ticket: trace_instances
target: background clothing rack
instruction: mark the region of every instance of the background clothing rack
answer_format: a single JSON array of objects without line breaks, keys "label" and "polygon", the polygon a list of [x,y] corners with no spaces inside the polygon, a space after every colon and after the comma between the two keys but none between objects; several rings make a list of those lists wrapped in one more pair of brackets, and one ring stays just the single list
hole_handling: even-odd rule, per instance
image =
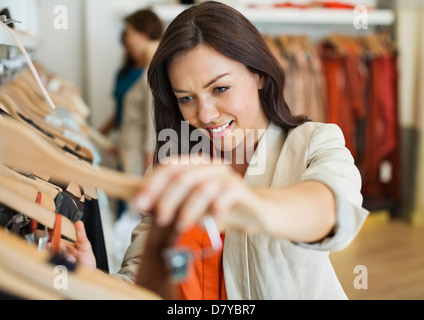
[{"label": "background clothing rack", "polygon": [[[40,65],[35,68],[30,62],[36,60],[35,56],[38,49],[34,38],[27,34],[1,27],[0,32],[0,44],[2,54],[0,58],[0,99],[2,103],[0,110],[4,116],[13,118],[19,122],[24,123],[32,129],[34,135],[39,135],[67,155],[75,157],[88,165],[95,166],[99,161],[96,148],[91,142],[90,129],[85,120],[85,105],[80,104],[79,92],[60,77],[47,71]],[[42,175],[37,177],[42,179],[61,190],[60,196],[55,198],[56,212],[80,220],[84,221],[89,239],[92,242],[98,268],[107,272],[109,271],[107,256],[97,194],[97,190],[90,190],[80,186],[75,187],[71,190],[72,181],[64,185],[49,180],[49,176],[47,171],[46,176]],[[50,85],[52,80],[56,80],[57,85],[55,89]],[[43,74],[45,85],[40,79],[39,74]],[[33,74],[27,70],[28,63]],[[58,108],[47,108],[57,104]],[[26,161],[31,161],[31,157],[25,157]],[[13,35],[17,35],[18,40],[14,39]],[[31,171],[30,176],[37,176]],[[29,59],[24,53],[28,51]],[[51,97],[56,100],[53,104]],[[50,90],[49,94],[45,86]],[[9,165],[10,170],[14,167]],[[36,86],[37,81],[40,87]]]}]

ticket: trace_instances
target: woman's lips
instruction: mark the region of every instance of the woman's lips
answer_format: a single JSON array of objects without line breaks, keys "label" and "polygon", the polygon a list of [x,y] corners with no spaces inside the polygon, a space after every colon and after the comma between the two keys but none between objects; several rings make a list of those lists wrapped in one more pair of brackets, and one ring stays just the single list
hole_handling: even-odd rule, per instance
[{"label": "woman's lips", "polygon": [[231,126],[232,128],[233,121],[231,121],[221,126],[210,128],[207,129],[209,133],[212,138],[220,138],[225,137],[231,130]]}]

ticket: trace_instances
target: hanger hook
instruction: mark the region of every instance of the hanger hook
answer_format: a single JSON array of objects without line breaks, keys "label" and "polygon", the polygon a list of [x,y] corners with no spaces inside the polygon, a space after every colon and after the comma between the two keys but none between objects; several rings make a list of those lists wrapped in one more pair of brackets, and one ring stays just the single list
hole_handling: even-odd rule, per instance
[{"label": "hanger hook", "polygon": [[6,24],[6,25],[12,23],[22,23],[22,22],[12,19],[7,19],[7,16],[5,15],[1,15],[0,17],[0,21]]}]

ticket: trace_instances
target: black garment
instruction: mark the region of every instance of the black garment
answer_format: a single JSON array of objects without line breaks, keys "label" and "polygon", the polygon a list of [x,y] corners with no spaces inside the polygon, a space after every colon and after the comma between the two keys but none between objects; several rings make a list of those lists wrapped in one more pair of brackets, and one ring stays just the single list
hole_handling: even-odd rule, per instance
[{"label": "black garment", "polygon": [[106,247],[104,239],[104,236],[98,200],[87,200],[86,198],[84,205],[84,214],[81,220],[84,222],[85,228],[87,235],[92,247],[96,260],[97,264],[97,268],[105,272],[109,272]]},{"label": "black garment", "polygon": [[59,192],[55,199],[56,213],[59,213],[66,217],[73,223],[82,219],[83,213],[83,204],[79,200],[75,200],[76,198],[72,196],[69,192],[65,191],[63,192]]},{"label": "black garment", "polygon": [[[96,258],[97,268],[105,272],[109,272],[106,247],[104,237],[103,229],[98,201],[97,199],[91,200],[85,199],[84,202],[66,190],[66,186],[62,185],[58,182],[50,181],[54,184],[60,186],[63,190],[63,197],[62,202],[65,201],[63,208],[65,211],[56,211],[59,213],[68,217],[72,222],[74,219],[81,220],[84,224],[87,237],[91,244],[95,258]],[[62,204],[57,200],[55,200],[56,204]],[[78,212],[74,210],[76,205]]]}]

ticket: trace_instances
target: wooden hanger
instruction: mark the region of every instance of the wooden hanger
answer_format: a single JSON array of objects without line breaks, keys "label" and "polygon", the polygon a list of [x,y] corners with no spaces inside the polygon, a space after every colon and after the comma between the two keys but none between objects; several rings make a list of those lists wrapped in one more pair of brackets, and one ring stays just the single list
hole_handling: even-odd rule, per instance
[{"label": "wooden hanger", "polygon": [[381,32],[376,34],[377,37],[379,38],[380,42],[386,49],[389,53],[396,53],[398,50],[397,44],[395,42],[392,37],[390,33],[386,31],[387,32]]},{"label": "wooden hanger", "polygon": [[75,159],[65,156],[64,153],[53,147],[42,138],[18,122],[11,119],[5,119],[0,125],[0,161],[4,164],[10,167],[50,176],[56,181],[66,183],[73,181],[81,185],[87,185],[104,191],[107,195],[125,200],[131,200],[135,198],[142,184],[142,179],[137,177],[106,168],[95,168]]},{"label": "wooden hanger", "polygon": [[[19,109],[15,104],[14,100],[4,95],[0,95],[0,101],[7,102],[4,104],[0,104],[0,108],[27,127],[36,135],[40,135],[39,131],[31,126],[25,121],[22,118],[17,112],[16,109]],[[36,176],[36,182],[43,184],[47,187],[51,185],[50,190],[43,189],[45,192],[49,194],[54,198],[57,193],[52,187],[62,191],[60,187],[55,186],[46,181],[51,177],[41,172],[33,172],[26,170],[16,170],[19,171],[23,171],[29,174]],[[63,148],[67,147],[70,148],[68,144],[56,137],[44,136],[44,139],[51,143],[54,147],[58,148],[58,151],[64,153],[67,157],[72,157],[75,159],[79,159],[74,155],[63,151]],[[84,185],[84,192],[92,199],[97,199],[97,194],[94,188]],[[0,163],[0,173],[6,174],[3,172],[6,167]],[[11,176],[10,171],[8,175],[9,176],[16,178],[16,176]],[[75,193],[71,191],[74,195],[78,197]],[[81,150],[76,150],[75,153],[76,153]],[[13,170],[6,168],[13,172]],[[28,179],[31,181],[33,179]],[[1,93],[1,87],[0,90]]]},{"label": "wooden hanger", "polygon": [[285,34],[282,34],[277,37],[277,39],[278,43],[282,51],[285,55],[287,55],[291,54],[290,47],[291,42],[291,38],[290,36]]},{"label": "wooden hanger", "polygon": [[[11,209],[25,214],[31,219],[35,220],[50,229],[54,229],[55,224],[56,220],[56,216],[55,212],[49,210],[36,203],[35,201],[31,201],[15,192],[17,190],[11,190],[7,188],[0,184],[0,202]],[[75,228],[73,224],[70,220],[63,216],[62,219],[61,234],[65,236],[71,240],[77,241]]]},{"label": "wooden hanger", "polygon": [[9,96],[9,92],[6,93],[5,89],[0,86],[0,107],[4,112],[8,114],[12,117],[18,120],[22,120],[23,121],[19,115],[19,108],[16,104],[14,100]]},{"label": "wooden hanger", "polygon": [[8,294],[15,298],[27,300],[62,300],[66,298],[61,295],[59,291],[55,292],[24,277],[19,274],[17,274],[15,270],[4,267],[0,261],[0,273],[2,277],[0,281],[0,291]]},{"label": "wooden hanger", "polygon": [[287,69],[287,63],[283,57],[281,53],[280,48],[273,37],[268,35],[264,35],[263,37],[265,42],[269,48],[271,52],[275,57],[280,64],[284,71],[285,70]]},{"label": "wooden hanger", "polygon": [[[35,112],[40,114],[42,118],[43,118],[55,111],[50,108],[46,102],[43,94],[36,84],[35,80],[28,68],[19,73],[15,80],[7,84],[13,86],[20,88],[18,89],[24,92],[20,95],[27,96],[26,104],[28,108],[33,108]],[[74,97],[69,94],[65,89],[63,93],[52,92],[48,90],[49,94],[56,106],[56,109],[60,107],[68,111],[72,116],[74,120],[78,122],[79,132],[88,134],[89,131],[85,122],[85,121],[80,112]]]},{"label": "wooden hanger", "polygon": [[[83,102],[81,98],[81,91],[66,79],[59,75],[50,73],[38,63],[35,62],[34,65],[37,71],[45,80],[44,82],[50,94],[53,94],[52,99],[55,98],[59,99],[58,104],[62,101],[67,104],[67,103],[71,103],[70,110],[72,110],[81,117],[86,120],[90,113],[90,108]],[[60,90],[57,92],[52,92],[52,90],[49,90],[49,85],[50,81],[60,81]],[[28,76],[32,83],[35,79],[28,73],[31,71],[26,69],[24,72],[25,74],[29,74]]]},{"label": "wooden hanger", "polygon": [[0,174],[0,186],[1,186],[30,201],[36,202],[45,208],[55,213],[56,206],[53,198],[48,194],[44,192],[40,191],[34,186],[18,180],[16,180],[10,177]]},{"label": "wooden hanger", "polygon": [[345,47],[339,36],[336,34],[330,34],[332,35],[327,35],[322,41],[323,44],[327,44],[338,54],[343,56],[347,54]]},{"label": "wooden hanger", "polygon": [[86,147],[81,146],[76,142],[64,136],[60,128],[54,126],[49,124],[35,112],[31,109],[26,107],[33,102],[23,100],[16,88],[0,88],[0,102],[9,107],[5,111],[11,115],[12,117],[28,124],[22,117],[31,121],[45,132],[50,135],[49,140],[61,148],[67,148],[74,153],[79,155],[84,158],[92,161],[94,157],[93,152]]},{"label": "wooden hanger", "polygon": [[[90,270],[78,265],[74,271],[68,270],[66,274],[67,284],[67,288],[60,288],[56,289],[54,285],[57,283],[57,277],[66,276],[62,273],[55,272],[56,265],[49,262],[50,257],[47,252],[40,252],[33,246],[29,246],[23,242],[20,238],[12,234],[8,234],[4,229],[0,228],[0,257],[0,271],[3,271],[0,280],[0,288],[4,288],[6,292],[27,299],[60,299],[85,300],[159,300],[159,296],[148,290],[135,285],[126,283],[110,276],[104,274],[97,270]],[[4,278],[5,274],[13,275],[13,278]],[[17,290],[18,287],[23,290]]]},{"label": "wooden hanger", "polygon": [[34,88],[28,87],[21,81],[18,81],[19,75],[13,80],[8,82],[6,86],[7,90],[14,90],[14,92],[18,94],[18,96],[26,107],[32,110],[36,114],[43,118],[49,114],[52,110],[46,103],[46,102],[36,95],[34,93]]},{"label": "wooden hanger", "polygon": [[[21,101],[24,109],[32,109],[27,111],[30,115],[25,116],[38,124],[37,125],[48,131],[66,142],[73,151],[77,144],[73,141],[63,136],[62,131],[58,128],[45,122],[45,117],[55,111],[50,108],[45,102],[41,91],[39,90],[38,94],[34,91],[38,88],[29,69],[26,69],[19,74],[15,81],[9,83],[13,89],[15,100]],[[88,124],[85,120],[89,114],[88,107],[81,98],[74,91],[76,90],[63,88],[59,93],[50,93],[52,99],[58,108],[63,107],[69,112],[76,123],[78,124],[79,130],[78,134],[87,139],[91,139],[104,149],[109,148],[114,144],[111,141]],[[85,159],[93,159],[93,155],[91,151],[84,147],[80,147],[79,152]]]},{"label": "wooden hanger", "polygon": [[387,49],[382,44],[380,41],[379,37],[374,33],[370,33],[361,37],[360,38],[361,42],[365,48],[367,50],[373,54],[375,56],[380,56],[384,55],[388,53]]},{"label": "wooden hanger", "polygon": [[11,169],[0,163],[0,175],[8,177],[26,184],[32,186],[38,190],[48,195],[52,198],[55,199],[59,192],[63,191],[61,188],[46,181],[36,177],[33,179],[16,171]]},{"label": "wooden hanger", "polygon": [[[48,84],[45,84],[50,95],[57,107],[63,107],[71,113],[74,120],[77,121],[80,131],[80,133],[96,142],[101,148],[109,148],[113,143],[107,138],[92,127],[85,121],[90,114],[90,110],[80,96],[80,91],[62,77],[48,73],[39,64],[35,63],[34,65],[37,71],[43,75],[41,78],[48,78],[44,82],[55,80],[61,83],[59,92],[53,92],[48,89]],[[27,95],[31,97],[32,102],[25,102],[30,107],[36,104],[36,113],[42,112],[43,118],[53,111],[44,100],[44,96],[38,86],[32,74],[28,68],[25,68],[18,76],[16,80],[12,84],[19,87],[22,90],[27,91]],[[86,154],[84,158],[93,158],[89,156]],[[43,124],[38,125],[43,126]]]}]

